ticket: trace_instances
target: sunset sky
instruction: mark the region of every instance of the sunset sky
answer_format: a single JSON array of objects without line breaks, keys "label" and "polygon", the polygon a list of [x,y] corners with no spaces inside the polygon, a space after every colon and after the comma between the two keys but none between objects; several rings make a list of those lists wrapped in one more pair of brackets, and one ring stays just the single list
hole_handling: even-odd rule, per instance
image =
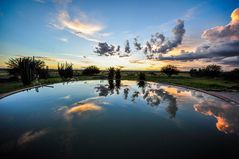
[{"label": "sunset sky", "polygon": [[[56,68],[58,62],[72,62],[77,70],[90,65],[96,65],[102,69],[112,66],[118,66],[125,70],[158,70],[163,66],[167,64],[174,64],[182,70],[187,70],[193,67],[202,67],[209,64],[221,64],[225,70],[229,70],[235,67],[239,67],[239,0],[164,0],[122,0],[118,1],[108,0],[0,0],[0,68],[6,67],[5,62],[11,57],[34,56],[45,61],[51,68]],[[125,48],[127,39],[129,42],[129,49]],[[120,46],[119,50],[116,49]]]}]

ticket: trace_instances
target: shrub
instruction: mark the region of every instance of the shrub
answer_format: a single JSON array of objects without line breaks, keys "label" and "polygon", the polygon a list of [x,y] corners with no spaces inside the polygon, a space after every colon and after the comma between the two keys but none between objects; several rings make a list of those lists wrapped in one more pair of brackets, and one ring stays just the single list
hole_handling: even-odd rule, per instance
[{"label": "shrub", "polygon": [[73,64],[68,64],[67,62],[64,64],[58,64],[58,70],[59,76],[63,79],[72,78],[73,76],[73,66],[72,68]]},{"label": "shrub", "polygon": [[172,76],[174,73],[175,75],[179,73],[179,71],[176,66],[170,65],[166,65],[168,66],[165,66],[161,68],[161,72],[165,73],[167,76]]},{"label": "shrub", "polygon": [[91,65],[93,66],[90,66],[84,69],[82,72],[83,75],[91,75],[100,73],[100,69],[98,67]]}]

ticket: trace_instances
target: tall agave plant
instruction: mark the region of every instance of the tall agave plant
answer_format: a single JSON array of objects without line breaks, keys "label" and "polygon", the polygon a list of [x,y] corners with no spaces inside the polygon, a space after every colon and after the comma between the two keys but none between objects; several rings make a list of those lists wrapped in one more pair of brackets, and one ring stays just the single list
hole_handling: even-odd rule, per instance
[{"label": "tall agave plant", "polygon": [[28,85],[32,83],[32,81],[38,77],[38,70],[42,69],[45,65],[44,61],[39,60],[35,60],[35,58],[33,57],[25,57],[21,58],[10,58],[8,62],[6,63],[10,69],[10,74],[14,74],[16,76],[20,76],[21,80],[23,84],[24,85]]}]

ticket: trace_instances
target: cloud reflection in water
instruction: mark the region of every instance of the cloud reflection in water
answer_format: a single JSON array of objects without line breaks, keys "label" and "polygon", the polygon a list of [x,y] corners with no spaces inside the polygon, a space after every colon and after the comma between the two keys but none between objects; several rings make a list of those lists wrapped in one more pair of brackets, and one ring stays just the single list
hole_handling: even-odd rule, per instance
[{"label": "cloud reflection in water", "polygon": [[216,126],[219,131],[226,133],[234,133],[239,135],[239,107],[231,105],[221,101],[218,99],[219,100],[215,101],[210,100],[204,101],[198,104],[195,104],[194,107],[195,111],[199,112],[205,115],[212,116],[217,119],[217,121]]}]

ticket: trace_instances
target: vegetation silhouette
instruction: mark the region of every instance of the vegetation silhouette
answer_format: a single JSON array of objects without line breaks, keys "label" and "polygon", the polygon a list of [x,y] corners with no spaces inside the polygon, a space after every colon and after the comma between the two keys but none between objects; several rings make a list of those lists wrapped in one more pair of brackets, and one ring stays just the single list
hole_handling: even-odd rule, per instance
[{"label": "vegetation silhouette", "polygon": [[165,74],[170,77],[170,76],[175,75],[176,75],[180,72],[179,71],[176,66],[171,65],[167,65],[161,68],[161,72]]},{"label": "vegetation silhouette", "polygon": [[48,68],[49,67],[45,66],[45,62],[41,60],[36,60],[35,57],[24,57],[22,58],[10,58],[8,62],[6,63],[9,69],[9,74],[15,76],[15,78],[19,78],[19,75],[23,85],[30,85],[34,79],[41,78],[45,79],[49,77]]},{"label": "vegetation silhouette", "polygon": [[96,66],[92,65],[93,66],[90,66],[84,69],[82,72],[83,75],[92,75],[100,73],[100,69]]},{"label": "vegetation silhouette", "polygon": [[58,73],[61,78],[65,80],[66,79],[72,78],[73,76],[73,67],[72,69],[73,64],[68,64],[67,61],[64,65],[63,63],[61,64],[58,63]]},{"label": "vegetation silhouette", "polygon": [[108,67],[108,79],[109,79],[113,80],[115,75],[115,71],[114,67],[110,67],[109,69]]},{"label": "vegetation silhouette", "polygon": [[221,66],[213,64],[214,65],[209,65],[205,67],[207,68],[202,68],[196,69],[192,68],[189,72],[189,74],[193,77],[200,77],[204,76],[206,77],[210,77],[214,78],[215,77],[219,77],[221,75],[222,71]]}]

